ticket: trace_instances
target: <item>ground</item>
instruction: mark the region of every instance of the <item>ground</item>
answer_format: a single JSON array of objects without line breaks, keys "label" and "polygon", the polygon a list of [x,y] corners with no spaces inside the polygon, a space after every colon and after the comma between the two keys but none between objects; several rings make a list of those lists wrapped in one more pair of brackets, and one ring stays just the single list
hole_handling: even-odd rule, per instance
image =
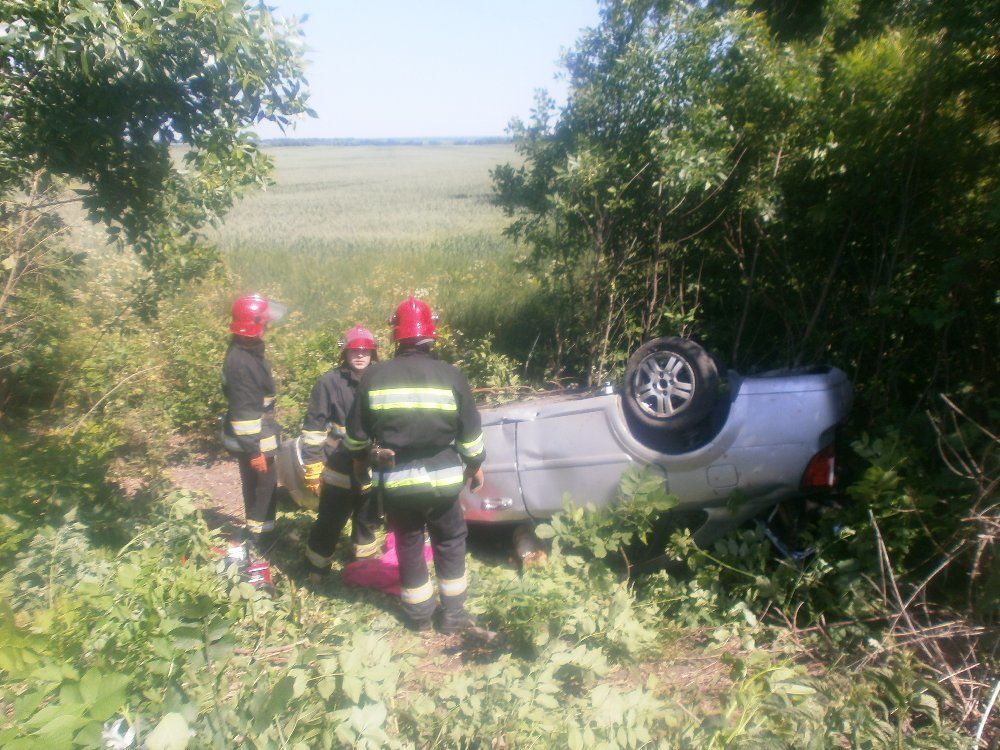
[{"label": "ground", "polygon": [[[692,642],[682,644],[678,641],[667,644],[659,659],[644,662],[629,669],[618,669],[608,677],[610,682],[632,688],[645,684],[652,675],[663,685],[687,686],[694,689],[685,691],[694,702],[686,708],[696,711],[716,706],[720,696],[731,683],[720,653],[705,653]],[[236,532],[242,524],[243,512],[238,469],[234,459],[200,453],[185,463],[175,464],[168,469],[168,476],[180,488],[204,493],[211,499],[204,512],[208,523],[225,534]],[[484,642],[482,636],[441,635],[433,632],[420,634],[419,644],[412,644],[412,636],[401,630],[398,640],[410,643],[408,648],[419,661],[414,674],[436,674],[444,676],[459,671],[467,662],[490,661],[503,643]],[[295,519],[284,519],[280,527],[284,531],[281,549],[272,561],[283,575],[275,575],[279,585],[283,577],[291,585],[303,587],[324,598],[345,603],[355,601],[369,593],[347,589],[336,571],[326,579],[309,578],[302,575],[297,563],[310,515],[301,511]],[[513,566],[517,564],[512,541],[505,536],[487,533],[473,534],[470,538],[470,554],[488,564]],[[369,604],[373,598],[391,612],[395,608],[386,595],[376,594],[366,598]],[[404,677],[403,690],[416,685],[409,686]],[[346,554],[346,544],[340,548]]]},{"label": "ground", "polygon": [[243,524],[243,511],[238,468],[236,461],[228,457],[218,457],[205,454],[197,455],[188,462],[171,466],[167,471],[169,478],[180,488],[204,493],[211,498],[212,503],[206,510],[206,517],[210,525],[222,529],[224,533],[234,530]]}]

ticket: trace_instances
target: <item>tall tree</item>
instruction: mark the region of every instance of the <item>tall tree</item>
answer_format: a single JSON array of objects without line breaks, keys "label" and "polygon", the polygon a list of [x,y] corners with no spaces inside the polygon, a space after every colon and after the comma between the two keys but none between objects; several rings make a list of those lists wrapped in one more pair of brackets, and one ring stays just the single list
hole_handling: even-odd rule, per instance
[{"label": "tall tree", "polygon": [[[270,165],[248,133],[248,127],[264,119],[286,125],[292,116],[307,112],[300,41],[295,25],[279,21],[264,4],[230,0],[0,0],[0,197],[41,188],[55,176],[72,179],[88,212],[138,249],[149,266],[157,266],[171,249],[191,249],[191,243],[178,240],[226,211],[242,189],[263,182]],[[175,159],[169,147],[180,141],[185,145],[182,157]]]},{"label": "tall tree", "polygon": [[556,120],[544,106],[530,125],[514,124],[515,140],[525,159],[523,168],[499,167],[494,174],[498,200],[516,219],[511,229],[531,244],[535,269],[561,301],[562,361],[593,378],[602,377],[637,339],[666,332],[695,332],[741,367],[831,360],[849,369],[878,402],[903,394],[917,399],[929,386],[990,382],[991,343],[997,330],[995,217],[998,165],[996,76],[988,73],[996,58],[997,20],[987,3],[884,3],[838,0],[816,3],[636,1],[607,2],[600,25],[584,35],[567,58],[571,98]]},{"label": "tall tree", "polygon": [[0,0],[0,413],[14,389],[9,378],[18,378],[23,392],[39,384],[37,361],[51,360],[49,343],[57,334],[56,316],[41,313],[60,291],[59,281],[80,259],[59,242],[58,218],[52,209],[66,200],[79,200],[92,218],[104,222],[112,236],[136,251],[150,274],[136,301],[148,315],[155,312],[158,295],[216,267],[217,252],[203,242],[200,230],[223,214],[243,190],[264,183],[271,165],[248,130],[263,119],[285,126],[296,115],[307,114],[301,40],[296,24],[278,20],[264,3],[219,0]]}]

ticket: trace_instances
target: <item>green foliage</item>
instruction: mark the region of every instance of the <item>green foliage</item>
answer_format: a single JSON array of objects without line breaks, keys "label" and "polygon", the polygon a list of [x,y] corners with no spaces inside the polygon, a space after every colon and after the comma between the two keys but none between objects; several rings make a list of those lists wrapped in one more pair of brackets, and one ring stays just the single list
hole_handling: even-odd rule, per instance
[{"label": "green foliage", "polygon": [[984,75],[997,26],[986,3],[823,3],[792,13],[772,3],[610,2],[605,5],[602,23],[582,36],[566,61],[572,96],[559,117],[543,97],[530,123],[514,123],[513,134],[524,164],[500,166],[493,173],[498,202],[515,218],[509,230],[531,246],[531,264],[557,314],[556,326],[545,334],[546,355],[598,382],[638,340],[666,333],[697,334],[739,369],[822,360],[849,370],[867,405],[907,409],[932,388],[993,390],[991,345],[997,325],[994,252],[997,146],[991,77]]},{"label": "green foliage", "polygon": [[6,468],[0,475],[0,563],[7,564],[40,527],[81,518],[91,524],[108,540],[120,539],[123,532],[118,522],[123,510],[120,499],[106,482],[107,461],[113,445],[113,436],[96,430],[68,440],[58,437],[31,439],[16,433],[0,434],[0,463]]},{"label": "green foliage", "polygon": [[[478,674],[458,674],[435,690],[437,701],[423,695],[404,710],[406,720],[414,723],[422,747],[487,747],[499,740],[510,746],[544,745],[577,748],[591,747],[638,748],[650,743],[662,725],[663,703],[646,691],[593,683],[606,673],[603,661],[582,645],[572,649],[564,646],[550,650],[535,664],[521,663],[505,656]],[[588,674],[592,679],[580,685],[579,673]]]},{"label": "green foliage", "polygon": [[58,218],[45,212],[21,210],[0,193],[0,413],[19,409],[53,391],[70,360],[58,345],[74,324],[70,305],[72,284],[79,281],[83,256],[61,237],[64,228]]},{"label": "green foliage", "polygon": [[612,658],[633,660],[649,649],[655,637],[654,626],[648,611],[636,605],[633,593],[622,579],[614,552],[624,556],[624,548],[635,540],[645,540],[658,518],[677,503],[675,498],[666,494],[662,478],[652,472],[628,471],[622,479],[621,501],[611,510],[599,513],[592,508],[576,507],[567,497],[563,512],[535,528],[539,538],[552,540],[551,556],[545,566],[525,571],[523,575],[497,578],[483,584],[489,586],[484,615],[485,621],[500,630],[516,649],[534,654],[560,640],[574,647],[582,643],[599,648]]},{"label": "green foliage", "polygon": [[677,505],[678,499],[666,492],[664,478],[655,469],[631,467],[622,475],[619,493],[619,500],[611,511],[597,514],[592,506],[586,508],[575,506],[570,498],[564,498],[564,512],[553,517],[549,524],[541,524],[535,530],[540,539],[553,538],[555,551],[584,552],[597,559],[602,559],[610,552],[618,551],[634,540],[645,542],[649,534],[663,514]]},{"label": "green foliage", "polygon": [[475,342],[464,340],[459,347],[461,355],[454,363],[466,375],[473,387],[498,390],[512,388],[521,384],[520,369],[516,361],[509,356],[494,349],[494,335],[488,334],[482,339]]},{"label": "green foliage", "polygon": [[[756,625],[756,615],[772,606],[794,618],[797,626],[806,627],[836,621],[842,624],[827,631],[827,636],[845,647],[856,647],[880,631],[863,623],[890,616],[901,603],[892,592],[895,586],[908,598],[917,584],[931,593],[939,606],[961,611],[975,620],[995,623],[998,612],[993,580],[964,568],[981,563],[981,571],[991,567],[991,553],[975,541],[980,534],[974,514],[978,498],[970,484],[958,485],[914,459],[914,451],[896,432],[883,437],[858,440],[853,446],[868,466],[846,490],[847,500],[801,525],[799,537],[789,541],[798,548],[813,550],[804,560],[775,559],[773,547],[760,529],[744,529],[720,539],[709,549],[698,549],[686,532],[673,533],[666,553],[684,565],[686,575],[659,573],[640,582],[643,599],[658,607],[663,614],[691,625],[710,624],[736,618]],[[954,579],[967,580],[971,588],[955,590]],[[951,576],[933,577],[951,565]]]},{"label": "green foliage", "polygon": [[[266,7],[225,0],[193,4],[175,0],[148,6],[114,0],[80,0],[72,3],[7,0],[0,5],[0,55],[5,73],[0,81],[0,99],[5,113],[0,130],[0,195],[26,186],[36,171],[73,178],[84,185],[83,202],[92,215],[121,228],[131,241],[145,240],[143,251],[152,262],[165,231],[183,235],[225,211],[242,188],[263,182],[268,163],[244,130],[264,118],[284,125],[292,116],[306,111],[302,80],[302,58],[294,24],[279,23]],[[188,145],[179,165],[173,162],[168,146],[177,139]]]},{"label": "green foliage", "polygon": [[[0,578],[0,741],[6,747],[94,747],[106,721],[125,717],[146,747],[234,746],[481,747],[501,742],[511,746],[728,748],[733,747],[962,747],[942,714],[949,700],[915,662],[897,659],[864,668],[796,664],[805,653],[775,644],[747,602],[759,602],[744,592],[742,614],[707,613],[704,620],[716,629],[706,638],[703,629],[678,630],[704,602],[693,597],[661,619],[652,587],[630,588],[612,548],[597,549],[594,537],[606,533],[623,545],[649,532],[658,512],[671,505],[656,474],[630,474],[623,482],[623,504],[618,511],[577,513],[569,510],[552,521],[553,553],[547,565],[523,574],[473,559],[470,607],[500,632],[502,645],[455,670],[429,669],[426,643],[383,614],[385,602],[378,594],[348,594],[334,581],[319,589],[300,589],[276,567],[279,594],[271,599],[222,567],[211,548],[221,542],[204,525],[194,493],[159,491],[126,507],[103,481],[101,451],[87,452],[87,438],[58,446],[68,465],[89,466],[101,501],[117,509],[119,527],[130,530],[123,544],[103,527],[116,523],[112,516],[88,516],[81,510],[36,518],[26,537],[12,546],[13,562]],[[671,677],[672,651],[696,649],[699,663],[713,662],[716,643],[727,656],[725,689],[707,699],[702,685]],[[16,460],[15,444],[8,439],[4,463],[23,478],[4,487],[30,505],[35,463]],[[754,546],[747,540],[720,546],[709,555],[752,558]],[[50,478],[52,494],[66,493]]]}]

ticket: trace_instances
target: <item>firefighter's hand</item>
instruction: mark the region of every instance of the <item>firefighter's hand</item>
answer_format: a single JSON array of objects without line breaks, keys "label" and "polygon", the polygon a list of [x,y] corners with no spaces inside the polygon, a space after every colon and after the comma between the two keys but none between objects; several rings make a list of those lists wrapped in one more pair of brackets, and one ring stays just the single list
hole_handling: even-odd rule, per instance
[{"label": "firefighter's hand", "polygon": [[323,468],[323,462],[322,461],[304,465],[304,486],[317,497],[320,493],[321,481],[321,475]]},{"label": "firefighter's hand", "polygon": [[257,454],[251,458],[249,462],[251,467],[255,472],[263,474],[268,472],[268,465],[266,457],[262,454]]},{"label": "firefighter's hand", "polygon": [[473,471],[467,468],[465,474],[470,483],[470,491],[477,492],[484,486],[484,473],[481,467],[480,467]]},{"label": "firefighter's hand", "polygon": [[368,461],[364,459],[353,459],[352,464],[352,470],[354,478],[360,486],[363,486],[371,483],[371,473],[369,467]]}]

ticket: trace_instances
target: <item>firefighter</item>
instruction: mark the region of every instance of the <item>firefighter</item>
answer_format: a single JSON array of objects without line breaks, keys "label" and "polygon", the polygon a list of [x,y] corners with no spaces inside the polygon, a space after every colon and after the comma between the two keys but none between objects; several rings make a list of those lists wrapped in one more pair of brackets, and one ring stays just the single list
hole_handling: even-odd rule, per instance
[{"label": "firefighter", "polygon": [[319,496],[318,515],[309,535],[306,551],[306,561],[317,572],[327,572],[331,567],[334,549],[348,518],[352,517],[352,537],[354,558],[361,559],[376,556],[379,552],[374,531],[376,512],[370,495],[371,481],[365,476],[363,483],[354,478],[351,457],[342,443],[348,413],[353,402],[361,375],[373,360],[377,360],[377,345],[372,333],[358,324],[346,332],[341,343],[341,364],[322,375],[313,388],[301,439],[306,487]]},{"label": "firefighter", "polygon": [[464,607],[467,586],[465,564],[467,528],[458,496],[467,479],[476,492],[483,482],[481,466],[485,456],[480,418],[466,378],[455,368],[436,359],[431,350],[436,338],[434,317],[426,303],[411,296],[399,305],[390,321],[397,346],[395,357],[370,368],[362,378],[348,420],[344,443],[354,458],[354,472],[363,477],[371,466],[376,469],[383,494],[389,530],[395,533],[400,569],[402,606],[408,626],[416,630],[428,630],[438,608],[423,553],[425,530],[429,532],[440,593],[440,613],[436,623],[441,633],[454,633],[473,624]]},{"label": "firefighter", "polygon": [[269,323],[277,322],[285,313],[282,306],[256,293],[237,298],[232,307],[231,340],[223,363],[222,386],[228,405],[223,430],[223,443],[237,457],[241,479],[245,516],[245,536],[265,553],[274,543],[276,474],[274,459],[280,437],[280,429],[275,418],[275,390],[271,369],[266,359],[263,335]]}]

